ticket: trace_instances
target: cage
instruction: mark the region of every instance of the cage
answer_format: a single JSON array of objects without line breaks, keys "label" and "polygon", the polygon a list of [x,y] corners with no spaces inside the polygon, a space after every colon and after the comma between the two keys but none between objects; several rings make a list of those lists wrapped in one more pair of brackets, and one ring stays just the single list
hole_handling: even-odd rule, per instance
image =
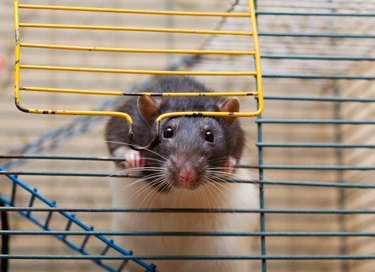
[{"label": "cage", "polygon": [[[372,195],[374,166],[374,118],[375,114],[374,59],[375,49],[373,28],[375,13],[375,3],[367,1],[332,0],[322,1],[281,1],[255,0],[260,44],[265,110],[261,117],[240,119],[247,132],[245,164],[237,166],[248,173],[243,182],[256,179],[260,189],[259,197],[260,207],[246,212],[257,215],[259,229],[251,232],[192,233],[188,235],[252,237],[252,255],[210,256],[147,256],[139,260],[144,270],[152,271],[162,258],[191,258],[196,261],[231,259],[235,261],[250,260],[253,271],[371,271],[374,264],[373,229],[374,212]],[[85,116],[28,115],[16,111],[13,101],[12,84],[14,34],[13,29],[13,1],[2,1],[0,10],[2,23],[0,60],[1,108],[1,198],[5,205],[0,210],[9,216],[9,230],[1,229],[2,243],[10,237],[10,252],[1,254],[2,266],[9,258],[9,271],[121,271],[132,257],[131,248],[118,247],[111,239],[117,235],[177,235],[169,233],[113,233],[110,222],[113,214],[120,211],[112,208],[109,181],[124,177],[110,171],[114,158],[108,157],[102,135],[106,118]],[[26,61],[47,65],[106,68],[111,67],[121,68],[127,65],[141,69],[155,69],[197,71],[221,71],[230,66],[241,72],[254,68],[247,55],[228,55],[168,54],[162,52],[150,58],[149,54],[111,54],[99,52],[36,49],[25,48]],[[40,40],[44,43],[86,47],[118,47],[144,48],[149,44],[160,50],[248,50],[249,40],[213,34],[182,36],[176,34],[128,32],[126,42],[118,32],[72,32],[38,28],[29,33],[30,44]],[[99,80],[88,73],[56,73],[46,71],[32,71],[23,78],[29,85],[71,89],[132,91],[150,79],[144,75],[102,74]],[[195,1],[173,0],[135,1],[96,1],[90,1],[89,7],[114,9],[187,11],[192,12],[242,13],[248,10],[248,1]],[[29,23],[64,24],[102,24],[103,17],[107,25],[150,26],[150,17],[143,14],[105,14],[102,18],[95,12],[79,13],[60,11],[25,9],[22,15]],[[25,93],[25,101],[37,107],[47,105],[56,108],[103,111],[111,111],[119,102],[119,98],[48,93]],[[247,30],[250,22],[228,17],[197,18],[162,15],[153,16],[152,27],[183,29]],[[249,88],[249,78],[197,76],[214,89],[240,91]],[[89,4],[75,1],[25,1],[21,4],[80,7]],[[241,98],[242,108],[253,108],[257,102],[252,98]],[[231,212],[243,212],[245,206]]]}]

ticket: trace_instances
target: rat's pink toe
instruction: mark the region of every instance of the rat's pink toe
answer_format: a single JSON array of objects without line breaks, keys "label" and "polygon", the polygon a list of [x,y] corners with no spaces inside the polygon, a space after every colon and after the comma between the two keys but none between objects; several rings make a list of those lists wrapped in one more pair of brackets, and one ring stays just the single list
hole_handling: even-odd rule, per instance
[{"label": "rat's pink toe", "polygon": [[229,173],[233,172],[234,171],[234,167],[237,163],[237,160],[235,158],[231,157],[229,157],[227,161],[224,163],[224,167],[223,171]]},{"label": "rat's pink toe", "polygon": [[125,157],[127,161],[129,169],[130,168],[139,168],[144,167],[145,161],[143,157],[143,154],[139,151],[132,150],[128,152],[127,152],[125,156]]}]

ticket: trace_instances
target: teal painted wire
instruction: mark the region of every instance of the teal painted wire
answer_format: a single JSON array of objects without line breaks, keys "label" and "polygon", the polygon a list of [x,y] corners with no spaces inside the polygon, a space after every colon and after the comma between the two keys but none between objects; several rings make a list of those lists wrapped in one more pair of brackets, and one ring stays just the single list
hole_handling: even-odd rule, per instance
[{"label": "teal painted wire", "polygon": [[256,11],[257,15],[265,15],[290,16],[312,16],[333,17],[375,17],[375,13],[337,13],[317,12],[290,12],[260,11]]},{"label": "teal painted wire", "polygon": [[21,155],[0,155],[0,159],[34,159],[39,160],[37,159],[56,160],[69,160],[90,161],[125,161],[125,159],[124,158],[116,157],[109,157],[99,156],[101,157],[93,156],[84,156],[64,155],[51,155],[31,154],[23,154]]},{"label": "teal painted wire", "polygon": [[[265,205],[264,186],[265,185],[261,183],[259,187],[259,201],[260,209],[264,209]],[[262,143],[263,139],[262,127],[262,123],[258,122],[257,125],[257,139],[259,143]],[[266,231],[266,227],[265,214],[261,212],[260,215],[260,229],[261,233]],[[260,235],[261,241],[261,253],[263,257],[267,254],[266,249],[266,238],[263,234],[261,237]],[[258,147],[258,165],[261,166],[263,165],[263,147],[259,146]],[[267,264],[266,259],[261,259],[262,263],[261,264],[262,268],[262,272],[267,272]],[[259,168],[259,181],[262,182],[264,177],[263,168]],[[257,115],[257,120],[262,118],[260,114],[258,117]],[[258,99],[256,103],[259,103]]]},{"label": "teal painted wire", "polygon": [[[259,186],[259,191],[260,209],[264,209],[265,205],[264,192],[264,187],[262,183],[260,187]],[[264,213],[260,213],[260,229],[261,233],[266,231],[265,220],[265,215]],[[266,256],[266,240],[265,236],[261,236],[261,252],[262,256]],[[259,166],[263,166],[263,148],[260,146],[258,146],[258,162]],[[257,126],[258,132],[258,142],[262,143],[262,124],[258,122]],[[266,259],[262,259],[262,272],[266,272],[267,270],[267,264]],[[259,168],[259,181],[262,182],[264,177],[263,176],[263,168]],[[261,118],[261,115],[256,118]]]},{"label": "teal painted wire", "polygon": [[[265,204],[264,193],[264,184],[260,184],[259,189],[259,201],[260,209],[264,209]],[[263,235],[260,236],[261,242],[261,253],[262,257],[266,255],[266,237]],[[265,215],[264,213],[260,213],[260,231],[265,233],[266,229]],[[257,134],[258,142],[262,144],[263,139],[262,130],[262,125],[261,123],[257,123]],[[260,167],[263,163],[263,148],[260,146],[258,146],[258,164]],[[262,259],[261,262],[262,272],[267,272],[267,264],[266,259]],[[257,20],[257,27],[259,27],[258,22],[257,9],[258,11],[258,1],[254,0],[254,4],[255,12]],[[260,168],[258,171],[259,173],[259,181],[262,181],[264,177],[263,176],[263,169]],[[258,119],[262,118],[260,114],[257,118]],[[259,100],[256,100],[258,105],[259,108]]]},{"label": "teal painted wire", "polygon": [[305,60],[320,60],[339,61],[374,61],[375,57],[365,56],[334,56],[314,55],[278,55],[262,54],[261,57],[263,59],[284,59]]},{"label": "teal painted wire", "polygon": [[292,256],[272,255],[251,256],[235,255],[224,255],[226,256],[218,255],[144,255],[122,256],[113,256],[107,255],[105,256],[99,255],[32,255],[10,254],[12,255],[0,255],[0,259],[6,258],[13,259],[21,259],[25,260],[29,259],[36,260],[93,260],[136,260],[140,259],[147,260],[260,260],[264,261],[269,260],[336,260],[375,260],[375,255],[348,255],[344,256],[340,255],[296,255]]},{"label": "teal painted wire", "polygon": [[301,37],[322,38],[334,38],[341,39],[345,38],[358,39],[374,39],[375,35],[366,35],[350,34],[346,34],[326,33],[293,33],[287,32],[289,33],[273,32],[259,32],[259,36],[283,37],[294,37],[298,38]]},{"label": "teal painted wire", "polygon": [[326,124],[331,125],[335,124],[348,125],[374,125],[375,121],[373,120],[348,120],[326,119],[265,119],[259,118],[255,121],[258,123],[279,124],[309,124],[307,125],[314,124]]},{"label": "teal painted wire", "polygon": [[318,80],[322,79],[343,80],[375,80],[375,76],[370,76],[358,75],[354,76],[350,75],[337,75],[317,74],[285,74],[267,73],[263,73],[262,76],[264,78],[277,78],[298,79],[307,79]]},{"label": "teal painted wire", "polygon": [[298,101],[310,101],[331,102],[354,102],[367,103],[371,103],[375,102],[375,98],[367,98],[347,97],[319,97],[293,96],[264,96],[265,101],[266,100],[277,100]]},{"label": "teal painted wire", "polygon": [[322,165],[318,166],[310,165],[261,165],[263,166],[258,166],[263,169],[267,169],[290,170],[315,170],[320,171],[324,170],[329,171],[343,170],[360,171],[373,171],[375,170],[375,166],[330,166]]},{"label": "teal painted wire", "polygon": [[375,210],[355,209],[347,209],[343,210],[337,209],[264,209],[223,209],[225,208],[217,209],[213,208],[209,209],[199,208],[62,208],[52,207],[48,208],[32,207],[0,207],[0,211],[17,212],[21,211],[28,212],[63,212],[86,213],[161,213],[211,213],[250,214],[297,214],[303,214],[320,215],[325,214],[329,215],[340,214],[345,214],[349,215],[356,214],[372,215],[375,214]]},{"label": "teal painted wire", "polygon": [[345,188],[352,189],[375,189],[375,184],[371,184],[351,183],[329,182],[322,182],[316,181],[312,182],[306,181],[292,181],[272,180],[262,180],[264,181],[259,181],[260,184],[275,185],[275,186],[279,185],[288,186],[299,186],[320,187]]},{"label": "teal painted wire", "polygon": [[[82,177],[97,177],[120,178],[130,177],[133,178],[140,178],[144,176],[141,174],[132,174],[128,173],[120,174],[115,174],[108,172],[69,172],[65,171],[59,172],[35,171],[12,171],[0,170],[0,175],[34,176],[59,176]],[[323,171],[321,170],[330,171],[342,170],[363,171],[375,171],[375,166],[341,166],[311,165],[260,165],[256,167],[250,166],[242,166],[237,168],[243,168],[252,169],[256,168],[262,170],[262,169],[285,170],[314,170]],[[260,178],[259,181],[263,181]],[[230,179],[227,180],[230,181]]]},{"label": "teal painted wire", "polygon": [[[46,198],[39,193],[36,188],[33,189],[13,175],[5,175],[13,183],[13,188],[10,201],[1,195],[0,196],[0,200],[10,207],[5,207],[4,212],[9,208],[17,209],[19,213],[27,218],[32,222],[46,231],[51,230],[48,225],[53,211],[50,211],[44,224],[31,214],[33,208],[34,199],[38,199],[39,204],[43,203],[51,209],[57,208],[56,203]],[[69,232],[72,225],[89,232],[94,230],[94,228],[88,226],[76,218],[74,214],[70,214],[64,211],[60,211],[59,214],[64,217],[64,221],[68,221],[64,230]],[[29,207],[17,207],[15,202],[16,198],[16,187],[22,188],[26,192],[30,193]],[[132,251],[127,251],[118,246],[112,241],[102,236],[95,236],[98,240],[108,247],[108,246],[119,253],[126,256],[132,255]],[[66,239],[66,235],[59,235],[55,237],[64,242],[69,247],[74,250],[79,252],[84,255],[89,255],[91,254],[82,248],[86,245],[83,244],[79,247],[74,243]],[[146,269],[146,271],[156,271],[154,264],[147,264],[141,260],[137,259],[133,259],[134,262]],[[100,257],[95,259],[91,260],[108,271],[116,271],[111,267],[101,262]],[[12,254],[7,254],[5,255],[1,255],[0,258],[5,259],[12,259],[14,255]],[[87,235],[85,240],[87,243]],[[0,170],[3,170],[1,166]]]},{"label": "teal painted wire", "polygon": [[270,148],[375,148],[375,144],[348,144],[336,143],[338,144],[332,143],[297,143],[293,144],[275,143],[257,143],[258,147],[259,146]]},{"label": "teal painted wire", "polygon": [[111,235],[114,236],[173,236],[177,237],[182,236],[197,236],[210,237],[214,236],[237,237],[257,237],[261,236],[278,237],[375,237],[375,232],[313,232],[315,231],[307,232],[184,232],[162,231],[151,231],[147,232],[143,231],[77,231],[23,231],[10,230],[6,231],[0,231],[0,235],[16,235],[23,236],[36,235],[40,236],[47,235],[58,235],[81,236]]}]

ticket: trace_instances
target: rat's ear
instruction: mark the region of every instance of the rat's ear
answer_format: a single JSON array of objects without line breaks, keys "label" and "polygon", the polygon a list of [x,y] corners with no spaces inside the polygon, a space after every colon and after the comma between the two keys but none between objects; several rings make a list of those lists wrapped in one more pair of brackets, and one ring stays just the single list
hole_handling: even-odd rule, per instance
[{"label": "rat's ear", "polygon": [[[238,99],[236,98],[229,98],[231,99],[227,99],[221,103],[218,104],[219,111],[224,112],[239,112],[240,108],[240,104]],[[225,117],[225,119],[230,126],[233,122],[234,122],[236,118],[235,117],[231,118]]]},{"label": "rat's ear", "polygon": [[138,109],[143,119],[149,123],[152,123],[153,118],[160,108],[161,104],[161,99],[153,97],[145,96],[141,96],[138,98],[137,105]]}]

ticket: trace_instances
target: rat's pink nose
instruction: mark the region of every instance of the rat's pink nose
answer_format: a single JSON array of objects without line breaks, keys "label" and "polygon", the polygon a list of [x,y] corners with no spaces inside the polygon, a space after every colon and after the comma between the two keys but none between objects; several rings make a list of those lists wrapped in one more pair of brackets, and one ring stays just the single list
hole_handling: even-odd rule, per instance
[{"label": "rat's pink nose", "polygon": [[184,182],[188,183],[193,181],[195,178],[196,174],[194,170],[188,169],[181,169],[179,173],[179,180],[180,182]]}]

